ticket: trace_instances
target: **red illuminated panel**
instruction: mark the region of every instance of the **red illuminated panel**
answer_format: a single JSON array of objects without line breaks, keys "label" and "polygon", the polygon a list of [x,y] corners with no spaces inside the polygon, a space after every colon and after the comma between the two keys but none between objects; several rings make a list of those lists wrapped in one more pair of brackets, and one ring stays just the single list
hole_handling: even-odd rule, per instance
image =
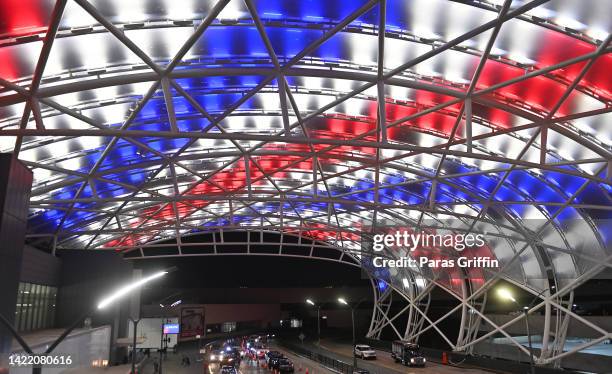
[{"label": "red illuminated panel", "polygon": [[525,74],[525,70],[521,68],[513,66],[494,60],[488,60],[485,64],[476,85],[477,89],[484,89],[496,84],[516,78]]},{"label": "red illuminated panel", "polygon": [[566,90],[567,86],[542,76],[538,76],[496,90],[495,93],[500,94],[519,103],[525,103],[537,111],[548,112],[551,110]]},{"label": "red illuminated panel", "polygon": [[10,81],[14,80],[18,77],[18,73],[16,67],[17,65],[9,48],[0,48],[0,77]]},{"label": "red illuminated panel", "polygon": [[6,34],[13,36],[28,35],[28,34],[44,32],[48,25],[52,6],[54,2],[41,0],[0,0],[0,35]]},{"label": "red illuminated panel", "polygon": [[[359,234],[350,232],[339,232],[332,230],[331,231],[329,226],[321,223],[305,223],[305,224],[301,231],[296,229],[286,229],[285,232],[299,234],[303,236],[308,237],[315,240],[324,241],[335,239],[347,241],[359,242],[361,240],[361,236]],[[360,227],[353,227],[354,229],[358,229]]]},{"label": "red illuminated panel", "polygon": [[[596,46],[586,42],[558,32],[547,31],[544,40],[539,44],[541,47],[538,54],[538,67],[544,67],[553,65],[561,62],[567,60],[591,53],[596,50]],[[609,73],[612,69],[612,55],[609,53],[600,57],[587,73],[582,83],[596,91],[600,91],[609,99],[612,92],[612,81],[609,77]],[[582,68],[587,62],[584,62],[571,65],[558,72],[566,79],[571,81],[579,74]]]},{"label": "red illuminated panel", "polygon": [[[558,32],[547,30],[544,37],[539,44],[539,50],[537,58],[537,65],[544,67],[550,66],[560,62],[593,52],[597,48],[593,45]],[[575,67],[568,70],[568,73],[575,75],[580,71],[579,67]]]},{"label": "red illuminated panel", "polygon": [[612,70],[612,54],[609,53],[598,58],[597,60],[587,73],[583,79],[582,84],[592,87],[599,94],[603,96],[607,100],[612,100],[612,80],[610,77],[610,73]]},{"label": "red illuminated panel", "polygon": [[[35,60],[31,61],[32,56],[23,54],[26,49],[27,44],[17,45],[2,45],[3,39],[24,36],[34,34],[45,33],[47,29],[53,4],[53,1],[40,0],[0,0],[0,77],[7,80],[12,81],[32,73],[31,70]],[[29,48],[29,53],[34,52]]]},{"label": "red illuminated panel", "polygon": [[[249,176],[254,186],[266,179],[264,172],[277,180],[285,179],[288,171],[298,171],[308,173],[312,173],[313,168],[312,159],[297,155],[263,155],[254,158],[262,171],[251,160],[249,166]],[[242,191],[246,188],[246,171],[244,160],[240,160],[230,167],[213,175],[209,181],[197,184],[189,190],[189,195],[198,195],[209,196]],[[141,214],[143,218],[131,224],[132,228],[139,227],[146,219],[148,223],[172,222],[178,214],[179,219],[183,219],[194,213],[200,208],[206,207],[211,202],[204,200],[176,202],[177,209],[176,213],[172,204],[157,205],[143,210]],[[374,125],[360,122],[330,119],[319,123],[318,130],[312,131],[311,136],[318,138],[328,138],[333,139],[354,137],[360,133],[370,131]],[[340,146],[329,152],[321,159],[322,163],[333,162],[333,155],[344,155],[351,153],[374,155],[376,150],[371,147],[362,147]],[[271,150],[283,150],[305,153],[310,152],[310,147],[305,144],[271,144],[265,148]],[[134,241],[131,237],[115,239],[105,244],[106,247],[125,246]],[[324,231],[313,229],[312,238],[324,236]],[[330,146],[322,144],[313,145],[315,151],[320,151]],[[364,140],[374,141],[374,137],[368,137]],[[152,238],[155,234],[151,233],[147,236]]]}]

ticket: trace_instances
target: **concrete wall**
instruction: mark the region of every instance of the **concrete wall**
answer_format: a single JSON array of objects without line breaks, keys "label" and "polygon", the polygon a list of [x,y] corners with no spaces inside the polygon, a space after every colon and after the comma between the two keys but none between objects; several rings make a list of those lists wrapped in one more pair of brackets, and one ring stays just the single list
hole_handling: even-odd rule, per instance
[{"label": "concrete wall", "polygon": [[[33,176],[31,171],[11,154],[0,154],[0,301],[0,313],[9,325],[14,325],[16,303],[26,229],[29,200]],[[8,352],[12,342],[12,336],[9,329],[0,324],[0,372],[6,372],[6,366],[3,353]]]},{"label": "concrete wall", "polygon": [[198,288],[181,289],[166,288],[159,292],[160,296],[176,294],[182,292],[188,296],[192,302],[204,304],[271,304],[275,303],[286,304],[303,304],[306,296],[321,303],[337,303],[337,297],[342,296],[350,300],[359,300],[365,297],[372,299],[372,287],[351,287],[317,288],[304,287],[282,288]]},{"label": "concrete wall", "polygon": [[[162,324],[167,323],[179,323],[178,317],[173,317],[171,318],[142,318],[137,325],[137,334],[136,332],[137,339],[141,339],[143,341],[136,344],[139,349],[159,349],[162,343]],[[174,347],[178,341],[178,334],[169,334],[165,336],[171,340],[167,344],[168,347]],[[128,327],[128,335],[127,337],[130,347],[133,343],[133,323],[129,320]]]},{"label": "concrete wall", "polygon": [[[70,368],[72,372],[86,373],[95,360],[106,360],[108,363],[110,351],[111,326],[102,326],[94,329],[76,331],[69,335],[65,340],[60,343],[54,351],[55,354],[63,356],[70,355],[72,362],[70,366],[47,368],[42,368],[42,374],[58,374],[63,372]],[[28,374],[32,373],[32,368],[16,368],[12,367],[9,374]],[[31,347],[36,352],[42,352],[51,341],[49,341]],[[15,353],[19,353],[23,351],[15,351]]]},{"label": "concrete wall", "polygon": [[26,245],[25,246],[23,252],[23,258],[21,268],[21,274],[20,281],[30,283],[52,286],[59,286],[61,279],[61,269],[62,261],[57,257],[50,254]]},{"label": "concrete wall", "polygon": [[260,321],[263,328],[269,323],[278,325],[281,317],[280,304],[191,304],[189,305],[183,305],[173,308],[148,305],[143,307],[142,312],[144,317],[156,317],[160,316],[169,317],[178,317],[182,307],[198,307],[203,306],[205,310],[205,325],[227,322],[237,322]]},{"label": "concrete wall", "polygon": [[118,302],[107,310],[98,311],[94,308],[100,300],[121,285],[131,281],[133,268],[131,263],[123,260],[121,256],[114,252],[108,251],[63,250],[58,252],[62,262],[62,266],[56,323],[58,327],[66,327],[72,324],[89,310],[94,326],[105,325],[111,325],[111,362],[116,362],[125,356],[124,348],[118,347],[115,343],[118,338],[127,336],[127,322],[129,314],[129,298]]},{"label": "concrete wall", "polygon": [[280,304],[242,304],[238,305],[226,304],[205,304],[206,324],[212,324],[233,321],[239,322],[244,321],[262,321],[262,325],[265,326],[269,323],[273,323],[280,320]]},{"label": "concrete wall", "polygon": [[[323,323],[328,327],[333,328],[343,328],[348,329],[352,328],[351,313],[349,308],[340,309],[336,308],[331,310],[321,309],[321,317],[326,317]],[[369,328],[369,326],[371,319],[371,309],[357,309],[355,312],[355,321],[357,330],[363,332],[361,330]],[[312,309],[309,313],[309,317],[316,322],[316,310]],[[287,318],[289,317],[289,313],[287,313]]]},{"label": "concrete wall", "polygon": [[[58,316],[57,323],[59,328],[71,325],[81,314],[91,309],[106,295],[121,285],[131,281],[132,275],[132,267],[131,263],[124,261],[121,256],[113,252],[74,250],[64,250],[57,252],[62,261],[61,284],[58,297]],[[104,324],[109,323],[107,312],[93,314],[94,323]]]}]

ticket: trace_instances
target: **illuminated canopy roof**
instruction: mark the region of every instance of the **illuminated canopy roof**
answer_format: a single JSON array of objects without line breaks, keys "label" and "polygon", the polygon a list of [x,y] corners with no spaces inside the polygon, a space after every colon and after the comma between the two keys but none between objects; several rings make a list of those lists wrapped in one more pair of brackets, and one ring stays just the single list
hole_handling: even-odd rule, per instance
[{"label": "illuminated canopy roof", "polygon": [[[593,259],[612,254],[603,221],[610,218],[612,59],[608,43],[612,2],[596,0],[472,1],[414,0],[205,1],[143,0],[10,0],[1,2],[0,41],[0,152],[15,152],[35,173],[28,234],[32,244],[88,249],[111,249],[139,255],[139,250],[178,240],[180,253],[187,235],[220,230],[270,230],[310,237],[354,254],[359,248],[360,233],[378,222],[391,221],[408,226],[453,219],[454,230],[474,230],[491,225],[498,231],[487,245],[503,265],[520,256],[515,278],[546,278],[546,264],[552,264],[555,273],[575,277],[587,271]],[[587,233],[588,241],[571,235]]]}]

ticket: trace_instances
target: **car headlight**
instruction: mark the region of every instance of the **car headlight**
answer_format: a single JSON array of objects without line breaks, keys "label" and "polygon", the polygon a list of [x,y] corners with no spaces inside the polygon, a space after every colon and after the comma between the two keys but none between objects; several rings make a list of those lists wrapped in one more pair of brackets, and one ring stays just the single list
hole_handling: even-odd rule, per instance
[{"label": "car headlight", "polygon": [[210,355],[210,360],[215,360],[215,356],[214,355]]},{"label": "car headlight", "polygon": [[423,363],[427,362],[426,361],[425,357],[424,359],[423,357]]},{"label": "car headlight", "polygon": [[411,363],[414,363],[415,361],[414,357],[413,359],[412,357],[410,360]]}]

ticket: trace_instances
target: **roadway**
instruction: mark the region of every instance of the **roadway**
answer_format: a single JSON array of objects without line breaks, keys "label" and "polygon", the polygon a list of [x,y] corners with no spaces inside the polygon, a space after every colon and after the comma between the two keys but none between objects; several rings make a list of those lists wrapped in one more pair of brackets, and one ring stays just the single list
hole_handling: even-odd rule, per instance
[{"label": "roadway", "polygon": [[[297,355],[285,349],[272,345],[268,349],[280,351],[294,363],[295,369],[295,374],[304,374],[308,371],[308,374],[335,374],[334,372],[315,362]],[[242,360],[239,369],[239,374],[272,374],[271,370],[264,368],[255,361],[246,358]],[[215,363],[207,365],[205,374],[218,374],[220,368],[218,364]],[[181,373],[197,373],[190,371],[181,371]],[[261,359],[260,364],[265,362]]]},{"label": "roadway", "polygon": [[[218,363],[214,363],[208,364],[202,361],[198,362],[200,356],[196,347],[189,345],[182,345],[177,354],[172,353],[168,353],[166,358],[163,362],[163,374],[220,374],[220,367]],[[293,362],[295,366],[295,374],[306,374],[307,369],[309,374],[337,374],[332,371],[313,361],[298,356],[287,350],[272,345],[270,349],[277,350],[281,352]],[[251,361],[245,358],[242,361],[238,370],[238,374],[271,374],[271,371],[259,365],[255,361]],[[130,369],[130,365],[122,365],[109,368],[95,370],[89,368],[85,371],[73,369],[64,373],[74,374],[97,373],[129,374]],[[154,370],[152,361],[142,369],[142,374],[153,374]],[[188,356],[191,364],[188,366],[182,366],[181,361],[184,355]],[[151,360],[158,360],[157,354],[151,354]],[[263,359],[260,363],[264,363]]]},{"label": "roadway", "polygon": [[[394,362],[389,352],[376,349],[377,356],[376,360],[367,360],[357,359],[357,366],[368,370],[372,373],[381,374],[423,374],[427,373],[444,374],[470,373],[471,374],[489,374],[493,372],[489,371],[467,367],[461,367],[441,364],[429,361],[424,368],[416,367],[407,367]],[[329,340],[322,340],[321,345],[322,351],[331,357],[348,363],[352,363],[352,346],[338,342]]]},{"label": "roadway", "polygon": [[[366,369],[373,374],[457,374],[461,373],[476,374],[491,374],[491,371],[466,367],[459,367],[430,362],[423,368],[411,368],[395,363],[388,352],[377,349],[377,360],[371,360],[365,361],[358,358],[358,367]],[[219,374],[220,368],[217,363],[206,364],[205,362],[197,362],[196,358],[199,356],[195,347],[184,347],[176,355],[168,354],[168,358],[164,363],[164,374]],[[271,344],[269,349],[280,351],[293,361],[295,368],[295,374],[306,374],[307,369],[309,374],[338,374],[333,371],[312,360],[299,356],[288,350]],[[352,363],[352,349],[350,345],[324,340],[321,343],[322,352],[328,356],[347,363]],[[243,359],[239,368],[239,374],[271,374],[271,371],[258,365],[255,361],[251,361],[245,358]],[[191,364],[188,368],[180,366],[181,357],[185,354],[190,357]],[[145,370],[147,374],[153,371]]]},{"label": "roadway", "polygon": [[[473,368],[457,367],[428,362],[425,368],[410,368],[395,363],[388,352],[377,350],[377,360],[364,361],[358,358],[358,367],[366,369],[373,374],[453,374],[461,373],[482,374],[491,372]],[[169,353],[163,363],[163,374],[220,374],[220,368],[218,363],[197,362],[200,356],[195,345],[182,345],[177,354]],[[338,374],[316,362],[297,355],[290,351],[272,344],[269,348],[280,351],[295,364],[295,374]],[[351,354],[352,350],[351,346],[337,342],[322,340],[321,345],[321,352],[332,358],[351,364],[352,360]],[[271,374],[272,372],[253,361],[244,358],[239,367],[238,374]],[[129,364],[115,367],[95,370],[90,368],[85,371],[74,369],[64,371],[65,374],[104,373],[128,374],[130,370]],[[154,374],[152,361],[142,369],[142,374]],[[191,366],[181,366],[181,360],[185,354],[190,358]],[[151,360],[157,360],[158,356],[152,353]]]}]

